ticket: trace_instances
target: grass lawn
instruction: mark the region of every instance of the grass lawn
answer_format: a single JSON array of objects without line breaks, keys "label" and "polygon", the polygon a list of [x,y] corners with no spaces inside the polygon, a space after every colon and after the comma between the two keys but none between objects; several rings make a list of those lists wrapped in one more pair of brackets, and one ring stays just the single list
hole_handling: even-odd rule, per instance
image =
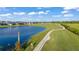
[{"label": "grass lawn", "polygon": [[30,51],[34,49],[37,45],[44,37],[50,30],[57,27],[58,25],[54,23],[48,23],[46,24],[35,24],[30,26],[41,26],[46,28],[46,30],[35,35],[31,37],[31,38],[28,43],[29,45],[30,41],[33,45],[33,47],[32,49],[30,44],[25,50]]},{"label": "grass lawn", "polygon": [[77,23],[74,23],[70,24],[65,24],[71,27],[75,28],[79,30],[79,24]]},{"label": "grass lawn", "polygon": [[3,25],[5,26],[0,25],[0,28],[6,28],[10,26],[7,25]]},{"label": "grass lawn", "polygon": [[[47,42],[46,43],[42,49],[42,51],[79,51],[79,36],[67,30],[58,30],[60,31],[56,31],[51,34],[51,39]],[[71,24],[72,26],[74,25],[72,24]],[[76,25],[79,26],[79,24]],[[78,28],[77,26],[76,28]],[[74,26],[75,28],[75,25]]]},{"label": "grass lawn", "polygon": [[10,27],[21,26],[30,26],[26,24],[24,25],[10,25],[12,26],[8,25],[0,25],[0,28],[5,28]]}]

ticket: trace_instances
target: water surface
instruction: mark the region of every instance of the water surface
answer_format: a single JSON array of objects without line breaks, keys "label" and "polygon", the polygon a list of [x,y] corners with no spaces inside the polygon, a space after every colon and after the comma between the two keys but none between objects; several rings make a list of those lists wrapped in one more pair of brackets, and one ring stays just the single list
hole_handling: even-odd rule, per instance
[{"label": "water surface", "polygon": [[19,27],[14,27],[4,28],[0,28],[0,50],[8,50],[9,48],[10,46],[10,48],[13,47],[14,48],[18,38],[18,34],[16,33],[20,32],[20,40],[22,45],[23,43],[23,42],[27,40],[28,41],[31,36],[36,34],[46,29],[42,27],[32,26],[17,26]]}]

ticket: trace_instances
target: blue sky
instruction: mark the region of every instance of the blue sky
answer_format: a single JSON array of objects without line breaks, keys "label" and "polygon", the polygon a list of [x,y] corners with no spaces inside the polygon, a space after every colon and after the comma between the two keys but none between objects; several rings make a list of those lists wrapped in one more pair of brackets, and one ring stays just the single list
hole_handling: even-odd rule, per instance
[{"label": "blue sky", "polygon": [[0,7],[0,20],[1,20],[5,21],[3,20],[8,21],[6,20],[11,21],[79,21],[79,8],[77,7]]}]

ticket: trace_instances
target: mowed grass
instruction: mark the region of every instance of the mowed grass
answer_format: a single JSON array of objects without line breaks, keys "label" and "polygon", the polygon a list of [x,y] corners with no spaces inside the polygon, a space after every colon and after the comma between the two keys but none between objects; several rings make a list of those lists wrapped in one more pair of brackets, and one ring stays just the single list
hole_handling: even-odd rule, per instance
[{"label": "mowed grass", "polygon": [[73,23],[69,24],[65,24],[73,28],[75,28],[79,30],[79,23]]},{"label": "mowed grass", "polygon": [[[52,38],[48,41],[46,43],[42,49],[42,51],[79,51],[79,36],[67,30],[60,30],[58,31],[52,32],[51,37]],[[77,27],[78,25],[79,27],[79,24],[77,24],[77,26],[76,26],[73,24],[70,24],[73,26],[74,25],[75,28],[79,28]],[[67,23],[67,25],[68,25],[68,24]]]},{"label": "mowed grass", "polygon": [[62,31],[58,30],[60,31],[56,31],[51,34],[51,39],[46,43],[42,49],[44,51],[74,51],[79,50],[79,36],[74,34],[71,32],[67,30],[60,30]]},{"label": "mowed grass", "polygon": [[27,42],[30,43],[30,41],[33,45],[33,49],[31,45],[30,45],[24,50],[31,51],[37,46],[37,45],[44,37],[48,32],[54,28],[55,28],[59,25],[58,24],[52,23],[46,23],[44,24],[33,24],[30,26],[39,26],[47,28],[46,29],[46,30],[35,35],[31,37],[31,39]]}]

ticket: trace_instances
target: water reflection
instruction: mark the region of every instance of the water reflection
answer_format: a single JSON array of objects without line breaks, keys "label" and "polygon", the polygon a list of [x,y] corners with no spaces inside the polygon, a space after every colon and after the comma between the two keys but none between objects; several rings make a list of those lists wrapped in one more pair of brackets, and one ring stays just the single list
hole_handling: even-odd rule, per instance
[{"label": "water reflection", "polygon": [[20,35],[20,40],[21,38],[20,42],[21,40],[21,44],[26,40],[27,42],[29,38],[33,35],[46,29],[42,27],[26,26],[17,26],[19,27],[14,27],[4,28],[0,28],[0,50],[10,50],[10,49],[15,47],[15,43],[16,43],[18,37],[17,33],[20,32],[21,34]]}]

